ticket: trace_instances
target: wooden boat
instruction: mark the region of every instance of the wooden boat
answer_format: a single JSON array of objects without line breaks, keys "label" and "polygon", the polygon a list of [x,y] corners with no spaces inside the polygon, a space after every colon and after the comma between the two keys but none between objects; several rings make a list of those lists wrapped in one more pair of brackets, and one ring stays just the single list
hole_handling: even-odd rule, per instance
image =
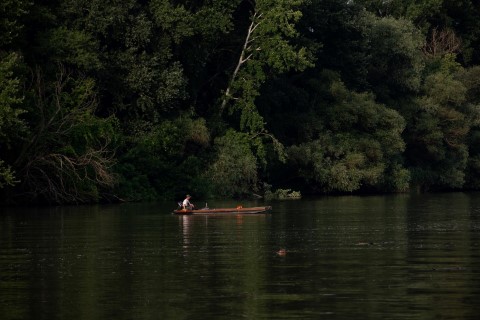
[{"label": "wooden boat", "polygon": [[221,214],[253,214],[266,213],[272,209],[272,206],[252,207],[245,207],[240,206],[235,208],[222,208],[214,209],[206,208],[190,210],[186,209],[178,209],[173,211],[173,214],[184,215],[198,215]]}]

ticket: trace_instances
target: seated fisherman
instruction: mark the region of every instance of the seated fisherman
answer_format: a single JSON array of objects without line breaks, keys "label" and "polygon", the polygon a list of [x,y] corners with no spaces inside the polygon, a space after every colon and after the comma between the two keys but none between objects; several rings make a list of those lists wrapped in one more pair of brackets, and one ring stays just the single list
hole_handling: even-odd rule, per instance
[{"label": "seated fisherman", "polygon": [[194,209],[194,205],[189,201],[191,197],[190,195],[186,195],[186,197],[183,201],[182,205],[182,209],[192,210]]}]

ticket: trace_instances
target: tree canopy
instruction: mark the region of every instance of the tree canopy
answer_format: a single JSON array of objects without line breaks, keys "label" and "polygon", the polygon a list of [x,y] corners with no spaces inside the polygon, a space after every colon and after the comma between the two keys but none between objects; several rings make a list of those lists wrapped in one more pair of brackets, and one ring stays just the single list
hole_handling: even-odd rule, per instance
[{"label": "tree canopy", "polygon": [[480,2],[471,0],[380,1],[376,0],[162,0],[140,1],[58,0],[52,1],[4,0],[0,5],[0,203],[79,203],[103,201],[173,199],[190,192],[199,197],[243,197],[261,193],[272,188],[294,189],[310,194],[480,189]]}]

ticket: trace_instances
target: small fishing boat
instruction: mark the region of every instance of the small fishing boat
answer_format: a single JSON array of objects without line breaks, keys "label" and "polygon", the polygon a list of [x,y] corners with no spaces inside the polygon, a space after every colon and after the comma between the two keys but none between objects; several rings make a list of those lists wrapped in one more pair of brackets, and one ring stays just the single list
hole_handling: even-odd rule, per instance
[{"label": "small fishing boat", "polygon": [[256,214],[265,213],[269,212],[272,208],[271,206],[251,207],[245,207],[239,206],[235,208],[223,208],[213,209],[207,208],[188,210],[190,209],[178,209],[173,211],[173,214],[184,215],[199,215],[222,214]]}]

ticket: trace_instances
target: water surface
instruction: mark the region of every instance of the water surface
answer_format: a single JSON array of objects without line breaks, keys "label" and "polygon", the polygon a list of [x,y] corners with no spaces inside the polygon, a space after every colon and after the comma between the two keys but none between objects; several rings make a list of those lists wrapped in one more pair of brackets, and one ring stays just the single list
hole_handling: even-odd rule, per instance
[{"label": "water surface", "polygon": [[331,319],[478,319],[480,295],[480,193],[450,193],[452,194],[352,197],[328,197],[296,201],[258,202],[210,202],[209,207],[261,205],[273,205],[272,215],[176,216],[169,214],[174,206],[170,203],[135,204],[44,208],[1,209],[0,218],[0,310],[2,319]]}]

